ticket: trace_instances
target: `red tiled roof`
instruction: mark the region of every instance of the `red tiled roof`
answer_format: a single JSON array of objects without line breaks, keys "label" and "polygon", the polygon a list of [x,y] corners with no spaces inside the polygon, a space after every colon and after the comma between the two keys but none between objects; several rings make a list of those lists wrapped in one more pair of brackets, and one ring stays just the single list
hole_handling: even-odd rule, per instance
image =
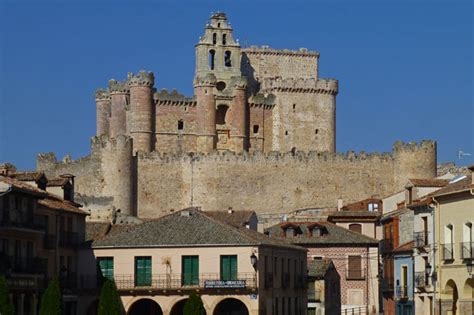
[{"label": "red tiled roof", "polygon": [[443,187],[447,185],[448,185],[449,181],[448,179],[409,179],[409,181],[413,186],[422,187]]},{"label": "red tiled roof", "polygon": [[48,179],[47,184],[48,187],[57,186],[63,186],[69,182],[69,179],[67,178],[60,177],[56,177],[54,178]]},{"label": "red tiled roof", "polygon": [[9,177],[14,178],[20,181],[38,181],[40,178],[45,176],[44,173],[45,172],[35,171],[26,171],[22,172],[16,172],[8,175]]},{"label": "red tiled roof", "polygon": [[255,213],[254,211],[246,210],[234,210],[232,211],[224,210],[222,211],[204,211],[205,215],[206,215],[214,219],[230,225],[236,227],[245,227],[250,221],[252,217]]},{"label": "red tiled roof", "polygon": [[401,245],[393,250],[395,252],[399,252],[412,251],[414,247],[414,241],[410,241],[406,243]]}]

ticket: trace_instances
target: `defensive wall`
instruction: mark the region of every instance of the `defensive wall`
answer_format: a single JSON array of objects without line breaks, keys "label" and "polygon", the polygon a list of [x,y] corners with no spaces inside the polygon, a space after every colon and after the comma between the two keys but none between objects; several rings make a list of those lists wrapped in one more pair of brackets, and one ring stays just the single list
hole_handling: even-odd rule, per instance
[{"label": "defensive wall", "polygon": [[93,137],[90,156],[74,161],[68,160],[58,161],[53,153],[39,154],[36,167],[51,177],[66,173],[75,175],[77,200],[82,203],[96,215],[105,209],[119,209],[124,214],[136,215],[143,218],[159,216],[170,211],[192,206],[200,206],[204,210],[235,209],[251,209],[259,214],[286,213],[296,209],[315,207],[334,207],[340,197],[345,202],[352,202],[374,195],[383,196],[402,188],[409,178],[432,178],[436,176],[436,142],[424,140],[420,143],[394,143],[393,153],[357,153],[299,152],[242,153],[222,152],[183,154],[170,154],[155,152],[146,153],[139,151],[135,157],[132,153],[132,138],[125,136],[110,140],[106,137]]}]

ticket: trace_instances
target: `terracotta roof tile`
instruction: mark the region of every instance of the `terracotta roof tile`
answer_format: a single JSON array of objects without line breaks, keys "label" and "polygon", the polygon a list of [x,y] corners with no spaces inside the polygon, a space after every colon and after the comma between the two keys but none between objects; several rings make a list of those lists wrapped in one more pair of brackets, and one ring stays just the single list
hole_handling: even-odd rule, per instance
[{"label": "terracotta roof tile", "polygon": [[53,177],[55,178],[48,179],[47,184],[48,187],[59,186],[63,186],[69,182],[69,180],[68,178],[58,177]]},{"label": "terracotta roof tile", "polygon": [[20,181],[38,181],[41,177],[45,177],[46,179],[44,172],[36,171],[25,171],[23,172],[17,172],[7,175],[10,177]]},{"label": "terracotta roof tile", "polygon": [[393,252],[403,252],[412,251],[414,247],[414,241],[410,241],[408,242],[403,244],[393,250]]},{"label": "terracotta roof tile", "polygon": [[59,210],[63,210],[69,212],[77,213],[79,214],[88,215],[89,213],[83,210],[76,206],[76,204],[66,200],[62,200],[47,198],[43,199],[40,199],[38,202],[39,204],[51,209]]}]

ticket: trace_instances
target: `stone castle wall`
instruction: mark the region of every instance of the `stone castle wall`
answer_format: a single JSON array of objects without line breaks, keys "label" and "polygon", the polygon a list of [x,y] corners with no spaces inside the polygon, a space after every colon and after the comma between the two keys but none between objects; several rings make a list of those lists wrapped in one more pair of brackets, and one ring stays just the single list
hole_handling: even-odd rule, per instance
[{"label": "stone castle wall", "polygon": [[70,173],[76,176],[78,201],[86,200],[85,208],[94,212],[103,209],[120,209],[122,213],[136,215],[140,217],[157,217],[170,211],[192,206],[201,206],[203,210],[250,209],[260,214],[273,213],[287,213],[296,209],[315,207],[334,207],[340,197],[347,203],[374,195],[383,196],[403,187],[397,186],[397,181],[404,182],[413,177],[424,178],[433,178],[431,169],[422,174],[418,169],[414,175],[410,166],[396,174],[398,159],[408,166],[404,153],[408,150],[408,157],[414,158],[413,165],[419,161],[414,151],[419,150],[421,158],[425,158],[425,146],[437,147],[430,140],[417,144],[396,144],[393,154],[357,154],[350,152],[346,154],[317,152],[275,153],[264,154],[259,152],[242,154],[213,152],[209,154],[162,154],[155,152],[145,153],[139,152],[137,158],[131,155],[131,138],[123,136],[118,139],[94,138],[91,156],[75,161],[57,161],[53,154],[39,155],[38,168],[53,176],[63,173]]}]

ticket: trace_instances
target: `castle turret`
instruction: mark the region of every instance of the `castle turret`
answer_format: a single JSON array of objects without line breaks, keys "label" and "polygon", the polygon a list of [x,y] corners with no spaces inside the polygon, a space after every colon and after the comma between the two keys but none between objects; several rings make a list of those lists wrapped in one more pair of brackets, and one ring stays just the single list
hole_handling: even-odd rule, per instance
[{"label": "castle turret", "polygon": [[318,137],[317,147],[313,149],[319,151],[336,152],[336,97],[338,93],[338,81],[333,79],[318,79],[316,82],[316,87],[317,101],[316,103],[318,120],[318,124],[315,128],[314,132],[316,137]]},{"label": "castle turret", "polygon": [[201,78],[197,77],[194,83],[194,92],[196,97],[198,118],[198,126],[197,151],[200,152],[211,152],[215,149],[216,139],[216,109],[214,91],[216,83],[216,77],[212,74],[208,74]]},{"label": "castle turret", "polygon": [[246,148],[246,131],[247,95],[246,91],[247,85],[247,79],[244,77],[237,77],[233,78],[231,86],[233,87],[233,98],[232,103],[229,109],[228,117],[227,119],[230,130],[230,135],[231,147],[232,151],[237,152],[243,152]]},{"label": "castle turret", "polygon": [[153,124],[154,120],[153,92],[154,78],[154,74],[150,72],[141,71],[136,75],[129,73],[128,81],[130,88],[130,99],[132,120],[131,120],[130,133],[134,141],[134,152],[139,151],[150,152],[154,150],[154,128]]},{"label": "castle turret", "polygon": [[413,142],[405,143],[398,141],[393,145],[394,168],[394,175],[395,187],[401,189],[406,185],[409,179],[414,178],[427,179],[436,177],[437,167],[437,145],[435,141],[427,140],[423,140],[420,144]]},{"label": "castle turret", "polygon": [[126,124],[126,118],[130,96],[129,95],[129,88],[126,81],[118,81],[111,79],[113,80],[109,80],[109,90],[111,97],[111,110],[109,130],[109,134],[111,138],[115,138],[119,135],[125,135],[127,127]]},{"label": "castle turret", "polygon": [[95,94],[96,106],[96,135],[98,136],[105,135],[109,136],[109,123],[111,107],[111,103],[110,94],[108,90],[98,89]]},{"label": "castle turret", "polygon": [[93,154],[98,154],[100,157],[103,180],[102,185],[102,195],[106,197],[113,197],[112,205],[123,214],[131,215],[135,215],[133,204],[133,182],[134,178],[132,165],[133,159],[132,150],[133,142],[130,137],[123,135],[119,135],[112,139],[108,139],[105,137],[95,137],[92,141],[92,146]]}]

